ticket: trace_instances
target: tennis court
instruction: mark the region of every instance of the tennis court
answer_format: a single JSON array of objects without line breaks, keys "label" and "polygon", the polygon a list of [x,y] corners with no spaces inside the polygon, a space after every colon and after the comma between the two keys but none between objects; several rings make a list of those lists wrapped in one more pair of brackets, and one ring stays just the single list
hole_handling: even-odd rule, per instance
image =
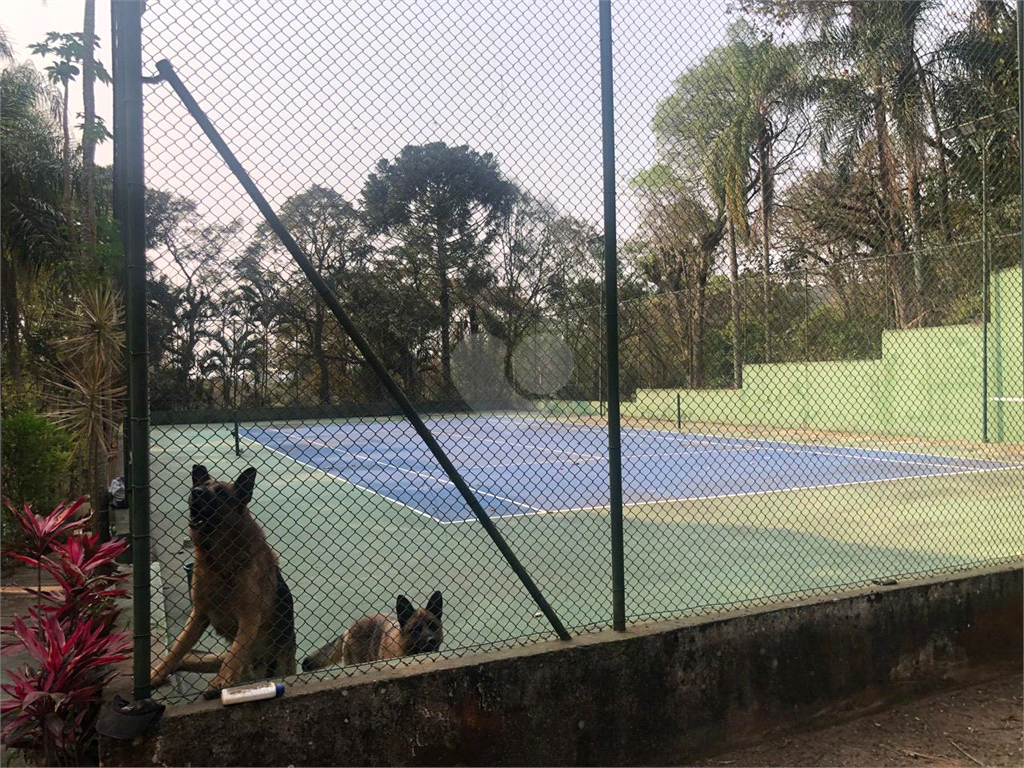
[{"label": "tennis court", "polygon": [[[1006,469],[1016,466],[1005,462],[839,446],[807,445],[646,429],[622,429],[623,503],[663,502],[757,494]],[[608,506],[607,432],[599,426],[503,417],[482,418],[448,418],[428,420],[426,424],[489,513],[498,517],[577,511]],[[371,425],[356,423],[241,428],[241,437],[443,523],[471,521],[473,514],[408,421],[394,420]]]},{"label": "tennis court", "polygon": [[[940,450],[900,450],[852,436],[845,444],[798,442],[786,439],[632,426],[622,430],[627,612],[630,619],[695,614],[915,574],[954,570],[1015,556],[1022,548],[1020,501],[1024,464],[1003,450],[964,446]],[[184,565],[192,559],[187,540],[187,494],[192,463],[205,463],[216,478],[231,479],[250,465],[259,472],[251,509],[277,553],[294,598],[300,657],[339,634],[355,616],[390,609],[399,593],[419,604],[436,588],[445,598],[445,651],[452,653],[552,637],[550,626],[409,424],[396,418],[242,422],[238,454],[231,424],[155,426],[151,470],[153,550],[162,579],[154,595],[158,637],[174,636],[183,624],[189,604]],[[425,421],[558,615],[571,632],[607,626],[610,617],[607,433],[601,424],[508,414],[499,416],[431,416]],[[198,678],[184,682],[183,694],[202,683]],[[210,637],[203,646],[218,649],[222,641]]]}]

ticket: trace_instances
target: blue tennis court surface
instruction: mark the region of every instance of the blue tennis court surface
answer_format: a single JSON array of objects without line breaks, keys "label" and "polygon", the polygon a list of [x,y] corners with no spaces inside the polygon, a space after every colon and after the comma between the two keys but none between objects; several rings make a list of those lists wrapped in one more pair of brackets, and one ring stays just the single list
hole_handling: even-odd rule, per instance
[{"label": "blue tennis court surface", "polygon": [[[758,494],[813,487],[824,487],[1012,468],[1020,465],[992,461],[858,448],[805,445],[751,439],[708,436],[648,429],[622,428],[623,499],[626,504]],[[444,418],[425,420],[428,427],[490,515],[501,517],[608,507],[607,431],[602,427],[501,417],[482,419]],[[293,426],[240,428],[240,436],[441,522],[461,522],[474,518],[470,509],[407,421],[393,420]]]}]

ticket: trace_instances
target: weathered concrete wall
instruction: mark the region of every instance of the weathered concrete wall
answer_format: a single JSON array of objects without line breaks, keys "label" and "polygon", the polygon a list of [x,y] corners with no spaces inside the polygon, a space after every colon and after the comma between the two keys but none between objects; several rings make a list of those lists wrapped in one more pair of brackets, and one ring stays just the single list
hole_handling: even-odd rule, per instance
[{"label": "weathered concrete wall", "polygon": [[227,707],[215,702],[169,708],[157,732],[133,743],[104,741],[105,765],[537,765],[680,764],[748,740],[772,728],[811,719],[830,720],[921,693],[1022,667],[1022,574],[1019,565],[969,573],[947,580],[918,581],[833,598],[823,597],[712,618],[653,623],[621,633],[605,632],[576,639],[380,672],[346,680],[290,686],[284,699]]}]

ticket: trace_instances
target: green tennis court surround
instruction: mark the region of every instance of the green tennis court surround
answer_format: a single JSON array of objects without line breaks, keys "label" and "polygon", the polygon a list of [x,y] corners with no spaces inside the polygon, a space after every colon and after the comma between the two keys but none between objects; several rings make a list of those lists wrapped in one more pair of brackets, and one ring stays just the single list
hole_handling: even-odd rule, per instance
[{"label": "green tennis court surround", "polygon": [[[623,403],[623,415],[675,421],[677,414],[677,393],[683,422],[801,430],[822,430],[846,433],[954,440],[981,440],[982,428],[982,332],[979,324],[882,332],[882,359],[747,365],[741,390],[639,390],[632,402]],[[1024,443],[1024,362],[1022,358],[1021,269],[1007,269],[993,275],[992,306],[989,334],[989,396],[990,440],[1000,443]]]}]

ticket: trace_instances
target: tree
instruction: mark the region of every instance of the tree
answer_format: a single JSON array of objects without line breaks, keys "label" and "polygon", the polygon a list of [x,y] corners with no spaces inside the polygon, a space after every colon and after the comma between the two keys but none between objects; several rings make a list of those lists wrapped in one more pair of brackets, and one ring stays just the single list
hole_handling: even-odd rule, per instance
[{"label": "tree", "polygon": [[954,147],[947,147],[938,128],[940,118],[949,126],[961,125],[988,116],[996,116],[995,132],[988,152],[990,163],[986,170],[989,181],[989,203],[995,207],[1020,195],[1019,160],[1020,140],[1016,117],[1018,96],[1016,34],[1017,19],[1012,4],[996,0],[977,2],[965,28],[953,32],[945,39],[936,56],[936,131],[941,162],[951,156],[961,178],[981,181],[981,153],[967,141],[957,140]]},{"label": "tree", "polygon": [[[406,395],[414,401],[434,396],[429,378],[437,367],[437,336],[440,325],[440,314],[429,287],[429,268],[424,265],[422,255],[400,245],[382,254],[377,254],[373,268],[353,281],[349,299],[353,315],[384,365],[401,380]],[[384,388],[367,366],[362,365],[356,382],[368,401],[378,401],[388,398]]]},{"label": "tree", "polygon": [[252,379],[251,405],[260,406],[272,405],[270,389],[272,353],[286,315],[286,308],[284,299],[285,281],[278,270],[262,265],[258,254],[250,247],[232,266],[236,282],[227,303],[237,315],[237,320],[244,330],[245,340],[255,339],[255,346],[248,349],[247,360],[251,366],[249,372]]},{"label": "tree", "polygon": [[210,322],[220,310],[217,300],[225,277],[220,265],[227,261],[241,227],[238,221],[209,224],[200,216],[196,202],[163,191],[146,190],[147,246],[161,251],[176,267],[175,279],[171,280],[165,275],[151,276],[148,287],[152,318],[167,331],[167,336],[158,339],[151,352],[169,378],[166,383],[170,390],[153,399],[163,408],[190,408],[202,404],[206,397],[201,381],[195,379],[200,344],[211,336]]},{"label": "tree", "polygon": [[[450,147],[440,142],[421,146],[407,145],[393,161],[381,159],[363,188],[364,211],[371,234],[396,236],[407,246],[429,257],[436,282],[437,299],[441,318],[440,340],[442,376],[446,387],[451,388],[451,352],[453,319],[457,298],[464,307],[472,303],[475,291],[487,282],[486,253],[497,237],[518,195],[517,187],[502,176],[496,158],[490,153],[479,153],[466,146]],[[461,284],[464,290],[458,298],[452,291]]]},{"label": "tree", "polygon": [[62,168],[60,129],[55,119],[59,112],[59,96],[55,95],[39,72],[29,63],[5,68],[0,74],[0,143],[2,147],[0,154],[0,305],[5,369],[17,386],[21,382],[24,308],[23,295],[26,282],[29,286],[41,267],[57,263],[67,256],[67,243],[62,210]]},{"label": "tree", "polygon": [[[371,251],[362,218],[353,206],[334,190],[316,185],[289,198],[278,213],[280,219],[329,286],[346,302],[358,276],[366,272]],[[335,397],[338,366],[358,362],[354,347],[344,341],[338,325],[302,274],[291,263],[291,258],[266,224],[261,224],[248,250],[248,257],[290,276],[291,288],[285,294],[290,319],[301,328],[302,347],[308,351],[318,372],[316,390],[319,404],[330,404]]]},{"label": "tree", "polygon": [[11,42],[5,30],[0,26],[0,60],[10,65],[14,60],[14,54]]},{"label": "tree", "polygon": [[[28,46],[34,54],[44,57],[52,56],[57,59],[45,68],[50,81],[61,86],[61,123],[63,131],[63,158],[62,169],[64,214],[69,237],[73,246],[78,242],[74,208],[74,197],[72,185],[72,138],[69,108],[70,84],[85,68],[88,94],[87,99],[87,120],[88,136],[86,140],[94,145],[99,136],[96,130],[94,101],[91,95],[93,78],[108,84],[111,80],[103,65],[93,57],[97,38],[92,33],[86,43],[86,32],[67,33],[49,32],[44,41]],[[86,13],[86,23],[91,18],[87,4]],[[95,10],[93,5],[91,17],[94,26]]]},{"label": "tree", "polygon": [[503,339],[506,347],[506,374],[511,374],[511,358],[516,346],[528,332],[553,314],[555,305],[560,307],[556,315],[562,318],[569,310],[564,301],[575,281],[588,274],[595,274],[598,262],[594,258],[592,242],[599,236],[592,225],[569,216],[561,215],[554,205],[527,193],[521,193],[496,243],[492,266],[494,278],[486,293],[486,308],[483,312],[485,325],[489,333]]},{"label": "tree", "polygon": [[89,268],[99,270],[103,269],[97,253],[98,240],[96,197],[96,182],[95,151],[97,144],[110,137],[101,119],[96,115],[95,100],[95,83],[97,79],[106,84],[110,83],[111,79],[102,65],[96,61],[95,52],[98,47],[98,38],[95,34],[95,0],[85,0],[82,45],[83,122],[82,127],[82,214],[84,234],[83,239]]},{"label": "tree", "polygon": [[[808,48],[819,70],[814,79],[817,102],[817,123],[822,157],[844,174],[850,171],[853,160],[864,145],[872,147],[878,204],[875,224],[884,232],[889,263],[891,294],[898,328],[923,324],[924,266],[921,256],[919,181],[924,144],[925,103],[916,50],[918,33],[931,3],[924,0],[895,0],[882,3],[843,2],[802,4],[801,9],[806,27],[815,35]],[[901,189],[900,159],[906,172],[907,194]]]},{"label": "tree", "polygon": [[687,385],[693,389],[704,386],[703,356],[707,284],[715,264],[715,253],[725,234],[725,211],[710,209],[684,180],[675,175],[669,166],[658,165],[638,175],[630,182],[646,205],[641,230],[645,246],[637,261],[638,270],[663,293],[672,298],[678,323],[672,337],[683,341],[687,366]]},{"label": "tree", "polygon": [[[677,168],[680,175],[700,174],[704,179],[707,195],[728,213],[730,239],[730,270],[733,300],[738,304],[737,241],[748,242],[758,230],[765,312],[770,307],[771,236],[777,174],[803,147],[801,132],[790,130],[804,95],[801,83],[801,56],[796,44],[777,45],[769,38],[760,38],[754,28],[742,20],[729,27],[727,44],[714,49],[702,62],[678,78],[672,93],[658,105],[652,124],[666,161]],[[756,229],[750,223],[747,205],[754,194],[759,198]],[[738,305],[733,308],[733,347],[740,350]],[[770,338],[765,336],[765,359],[770,359]],[[779,152],[779,144],[791,133],[786,151]],[[735,370],[737,385],[741,380],[741,370]]]},{"label": "tree", "polygon": [[[883,259],[887,299],[896,327],[941,323],[963,315],[959,309],[980,283],[980,260],[956,258],[956,241],[978,238],[981,151],[967,140],[944,138],[943,130],[989,115],[1008,117],[1017,111],[1016,20],[1012,4],[1002,0],[977,0],[961,28],[945,31],[951,16],[931,0],[875,3],[809,0],[749,0],[743,5],[784,25],[801,24],[807,52],[807,67],[822,164],[843,188],[835,196],[811,197],[827,208],[805,214],[826,223],[831,237],[843,228],[843,214],[849,214],[847,244],[834,242],[820,258],[832,262],[837,250]],[[991,225],[1001,214],[1000,195],[1008,210],[1019,199],[1017,131],[997,127],[988,147],[988,200]],[[852,190],[867,193],[853,208],[845,208]],[[929,48],[942,32],[940,47]]]},{"label": "tree", "polygon": [[222,293],[217,302],[223,310],[212,319],[207,338],[207,348],[198,356],[197,367],[200,375],[209,381],[213,377],[220,377],[220,406],[227,409],[233,409],[243,404],[243,398],[247,394],[250,401],[257,394],[260,383],[261,364],[265,338],[261,338],[259,325],[247,323],[250,313],[246,300],[252,295],[238,288],[230,288]]},{"label": "tree", "polygon": [[[808,273],[816,286],[830,297],[832,315],[829,345],[814,349],[815,359],[849,359],[881,355],[881,334],[886,325],[887,260],[877,254],[885,252],[886,240],[875,219],[876,194],[868,162],[857,162],[854,170],[846,176],[829,169],[810,170],[789,186],[780,204],[779,218],[781,239],[787,244],[783,265]],[[824,308],[818,314],[819,320],[829,319]],[[787,317],[787,325],[795,325],[799,320]],[[870,154],[870,148],[863,148],[864,154]]]}]

